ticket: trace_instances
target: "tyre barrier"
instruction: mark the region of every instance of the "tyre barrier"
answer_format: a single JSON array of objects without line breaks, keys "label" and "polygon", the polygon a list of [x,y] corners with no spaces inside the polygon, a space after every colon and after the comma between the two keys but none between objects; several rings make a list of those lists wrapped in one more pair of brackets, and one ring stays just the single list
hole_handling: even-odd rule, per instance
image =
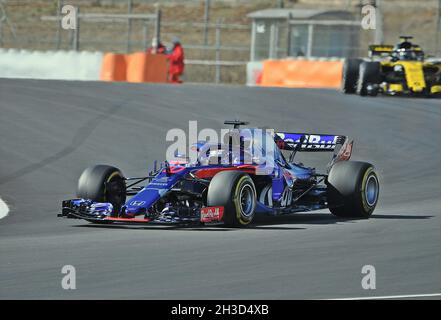
[{"label": "tyre barrier", "polygon": [[100,80],[105,81],[126,81],[126,76],[127,62],[126,55],[122,54],[106,53],[103,58],[100,75]]},{"label": "tyre barrier", "polygon": [[138,52],[130,54],[123,55],[125,54],[106,53],[103,59],[100,77],[101,81],[123,81],[139,83],[142,82],[150,82],[163,83],[167,82],[168,61],[166,55],[150,54],[142,52]]},{"label": "tyre barrier", "polygon": [[128,55],[127,60],[127,82],[148,82],[163,83],[167,82],[168,64],[166,55],[161,54],[151,54],[140,52]]},{"label": "tyre barrier", "polygon": [[308,88],[340,88],[342,77],[342,73],[343,61],[339,59],[290,59],[285,60],[269,60],[263,61],[263,67],[261,77],[261,83],[256,85],[270,87]]}]

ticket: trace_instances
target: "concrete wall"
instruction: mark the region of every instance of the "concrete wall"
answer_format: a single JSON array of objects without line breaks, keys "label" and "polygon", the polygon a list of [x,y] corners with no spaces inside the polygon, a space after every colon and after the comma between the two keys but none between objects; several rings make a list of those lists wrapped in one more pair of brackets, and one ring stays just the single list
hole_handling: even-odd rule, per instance
[{"label": "concrete wall", "polygon": [[22,78],[45,79],[76,80],[99,80],[103,54],[99,52],[89,52],[85,51],[81,52],[71,51],[33,51],[10,49],[0,49],[0,77],[7,78]]}]

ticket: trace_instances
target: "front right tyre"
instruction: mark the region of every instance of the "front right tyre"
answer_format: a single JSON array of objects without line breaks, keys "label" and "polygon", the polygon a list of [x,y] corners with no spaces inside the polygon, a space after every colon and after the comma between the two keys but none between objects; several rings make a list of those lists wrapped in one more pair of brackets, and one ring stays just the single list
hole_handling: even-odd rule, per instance
[{"label": "front right tyre", "polygon": [[379,181],[374,167],[370,163],[355,161],[341,161],[334,164],[330,171],[326,182],[327,186],[327,197],[329,210],[335,215],[339,217],[360,218],[369,218],[372,214],[377,204],[379,196]]},{"label": "front right tyre", "polygon": [[357,94],[361,96],[371,95],[374,96],[379,92],[377,88],[369,90],[368,86],[378,86],[381,81],[381,66],[380,62],[365,61],[360,64],[359,75],[357,83]]},{"label": "front right tyre", "polygon": [[107,165],[94,165],[84,170],[80,177],[78,182],[77,195],[79,198],[88,199],[97,202],[107,202],[112,204],[113,208],[112,216],[118,216],[120,210],[126,199],[126,190],[125,179],[121,171],[117,168]]}]

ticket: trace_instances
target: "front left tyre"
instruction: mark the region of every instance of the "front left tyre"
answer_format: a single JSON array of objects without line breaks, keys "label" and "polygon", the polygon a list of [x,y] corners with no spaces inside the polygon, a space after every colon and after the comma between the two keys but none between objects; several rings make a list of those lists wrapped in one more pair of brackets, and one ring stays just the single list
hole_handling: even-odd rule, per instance
[{"label": "front left tyre", "polygon": [[343,66],[342,76],[341,89],[342,92],[348,94],[352,94],[356,92],[357,83],[359,75],[359,67],[363,60],[359,59],[345,59]]},{"label": "front left tyre", "polygon": [[121,171],[117,168],[107,165],[94,165],[84,170],[80,177],[78,182],[77,195],[79,198],[88,199],[97,202],[107,202],[112,204],[113,208],[112,216],[118,216],[119,213],[126,200],[126,188],[125,179]]}]

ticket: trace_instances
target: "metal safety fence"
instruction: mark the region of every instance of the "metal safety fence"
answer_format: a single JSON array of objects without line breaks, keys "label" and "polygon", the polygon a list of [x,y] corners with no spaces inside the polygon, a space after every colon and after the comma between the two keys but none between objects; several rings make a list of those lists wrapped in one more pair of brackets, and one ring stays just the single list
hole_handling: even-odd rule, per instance
[{"label": "metal safety fence", "polygon": [[[267,8],[304,9],[314,9],[345,10],[352,13],[356,21],[363,19],[362,8],[366,5],[375,5],[383,22],[381,33],[377,30],[356,30],[360,35],[355,43],[348,46],[350,55],[366,55],[368,44],[372,42],[377,34],[381,34],[385,43],[395,43],[400,35],[405,34],[414,36],[415,41],[423,47],[428,55],[441,55],[440,20],[441,0],[425,0],[421,1],[401,0],[298,0],[292,1],[258,0],[89,0],[0,0],[0,47],[39,50],[81,50],[124,53],[146,50],[151,44],[153,38],[160,37],[164,44],[170,46],[173,38],[178,37],[185,48],[186,62],[185,81],[215,83],[245,83],[247,61],[259,59],[259,52],[252,54],[252,21],[247,16],[251,12]],[[334,52],[327,43],[331,41],[337,42],[352,35],[359,26],[355,23],[338,37],[333,38],[328,29],[317,27],[320,23],[311,28],[311,21],[290,21],[290,29],[281,30],[278,39],[288,38],[287,43],[268,46],[263,37],[262,48],[269,51],[274,58],[280,58],[302,56],[333,56]],[[63,29],[59,20],[63,17],[62,9],[67,4],[79,9],[76,29]],[[313,40],[306,38],[311,36],[310,29],[314,29]],[[267,58],[264,53],[261,58]]]}]

